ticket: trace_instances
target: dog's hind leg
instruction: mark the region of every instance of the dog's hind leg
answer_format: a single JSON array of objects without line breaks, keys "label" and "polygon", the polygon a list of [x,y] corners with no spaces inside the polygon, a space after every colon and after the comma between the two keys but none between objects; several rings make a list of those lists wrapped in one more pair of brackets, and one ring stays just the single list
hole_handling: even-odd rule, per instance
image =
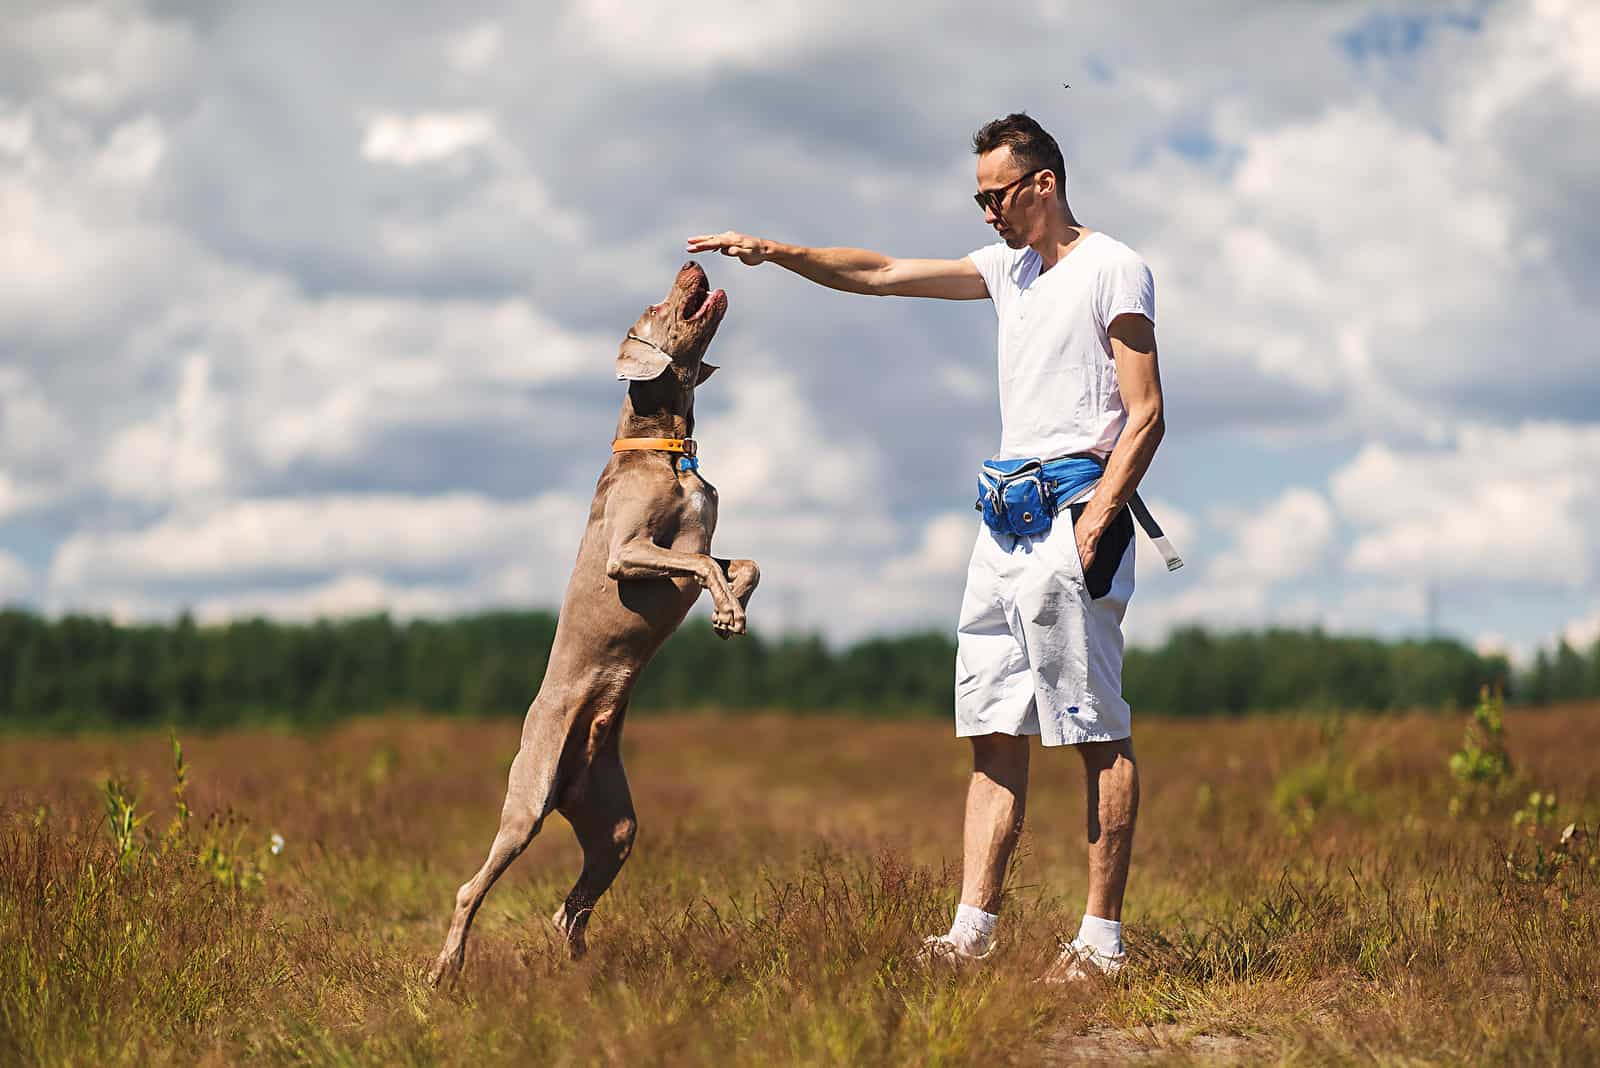
[{"label": "dog's hind leg", "polygon": [[430,972],[430,981],[437,985],[444,977],[458,973],[464,960],[466,939],[475,914],[495,881],[527,847],[538,833],[553,804],[553,793],[559,749],[544,753],[543,748],[524,744],[513,761],[499,828],[485,862],[478,872],[457,891],[451,924],[442,949]]},{"label": "dog's hind leg", "polygon": [[561,805],[561,812],[570,821],[583,852],[583,868],[572,890],[552,919],[565,936],[569,953],[574,960],[586,951],[585,933],[594,906],[611,885],[631,851],[638,825],[621,758],[617,735],[614,731],[594,757],[581,788]]}]

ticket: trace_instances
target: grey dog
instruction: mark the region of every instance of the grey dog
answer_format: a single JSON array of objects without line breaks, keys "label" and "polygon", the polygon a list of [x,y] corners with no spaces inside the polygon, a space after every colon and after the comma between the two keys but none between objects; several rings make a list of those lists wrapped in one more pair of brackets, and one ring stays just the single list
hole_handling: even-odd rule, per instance
[{"label": "grey dog", "polygon": [[641,670],[688,613],[703,587],[712,597],[714,630],[723,637],[745,633],[745,607],[760,578],[754,561],[716,559],[709,555],[718,502],[716,490],[700,476],[692,437],[694,392],[716,368],[702,359],[728,308],[726,293],[711,290],[704,271],[691,261],[679,271],[665,300],[646,309],[626,335],[616,358],[617,377],[629,382],[610,461],[600,476],[574,569],[566,591],[546,673],[526,716],[496,836],[483,866],[458,892],[448,933],[430,976],[435,983],[460,971],[471,921],[495,881],[528,846],[551,811],[559,811],[570,822],[583,851],[583,865],[576,883],[553,919],[573,957],[583,954],[588,918],[629,855],[638,825],[620,754],[620,738],[631,691]]}]

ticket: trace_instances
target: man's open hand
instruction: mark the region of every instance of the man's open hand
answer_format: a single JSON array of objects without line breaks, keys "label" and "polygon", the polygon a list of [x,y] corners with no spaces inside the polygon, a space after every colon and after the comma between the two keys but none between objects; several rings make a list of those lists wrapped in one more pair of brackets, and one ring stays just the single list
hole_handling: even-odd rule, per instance
[{"label": "man's open hand", "polygon": [[748,265],[758,265],[768,258],[763,250],[765,243],[759,238],[732,231],[725,231],[719,234],[693,236],[688,239],[687,248],[688,253],[718,252],[725,256],[736,257]]}]

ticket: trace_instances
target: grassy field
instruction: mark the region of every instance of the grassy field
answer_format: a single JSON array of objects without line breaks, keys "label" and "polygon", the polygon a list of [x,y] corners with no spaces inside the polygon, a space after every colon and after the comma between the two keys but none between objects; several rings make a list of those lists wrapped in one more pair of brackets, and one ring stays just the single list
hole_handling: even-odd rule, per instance
[{"label": "grassy field", "polygon": [[1600,1063],[1600,868],[1592,830],[1600,819],[1600,706],[1508,715],[1505,738],[1515,770],[1498,782],[1492,754],[1475,762],[1487,781],[1469,789],[1447,766],[1463,739],[1464,716],[1141,723],[1138,732],[1144,799],[1126,920],[1133,963],[1119,982],[1065,990],[1031,983],[1078,919],[1084,882],[1081,773],[1071,753],[1036,754],[1028,825],[993,966],[957,977],[923,971],[911,957],[920,936],[945,929],[954,904],[960,811],[969,755],[942,721],[868,724],[840,718],[662,716],[629,722],[625,749],[642,828],[634,855],[589,928],[590,956],[568,963],[544,923],[577,874],[578,849],[558,816],[495,889],[478,920],[461,982],[436,992],[422,978],[443,934],[454,889],[480,862],[494,831],[517,723],[395,719],[356,722],[317,736],[255,731],[184,737],[183,813],[175,803],[172,742],[163,734],[0,740],[0,1062],[33,1064],[262,1063],[436,1064],[533,1063],[1061,1064],[1099,1062]]}]

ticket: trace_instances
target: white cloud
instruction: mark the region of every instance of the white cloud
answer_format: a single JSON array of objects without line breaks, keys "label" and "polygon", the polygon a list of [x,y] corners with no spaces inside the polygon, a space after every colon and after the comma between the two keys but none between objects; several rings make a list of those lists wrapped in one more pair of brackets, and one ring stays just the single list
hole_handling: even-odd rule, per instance
[{"label": "white cloud", "polygon": [[[1499,339],[1535,317],[1595,323],[1595,317],[1565,293],[1561,278],[1544,257],[1538,235],[1515,225],[1516,208],[1505,187],[1487,178],[1471,150],[1429,132],[1369,99],[1340,104],[1290,125],[1247,131],[1238,146],[1239,164],[1219,182],[1205,179],[1209,165],[1171,155],[1129,181],[1135,202],[1154,217],[1169,220],[1152,255],[1161,292],[1163,341],[1218,351],[1222,360],[1269,387],[1254,399],[1258,422],[1301,421],[1300,431],[1323,437],[1350,431],[1407,432],[1445,427],[1462,394],[1501,390],[1509,369]],[[1583,365],[1564,359],[1542,364],[1543,382],[1515,384],[1519,401],[1587,380]],[[1298,409],[1275,400],[1274,392],[1326,398],[1331,418],[1305,424]],[[1205,379],[1180,362],[1172,375],[1181,388],[1209,392]],[[1538,288],[1538,302],[1524,305],[1508,296]],[[1184,216],[1211,220],[1206,226],[1180,224]]]},{"label": "white cloud", "polygon": [[1334,541],[1336,523],[1332,510],[1320,494],[1303,487],[1289,487],[1273,500],[1249,509],[1212,508],[1206,527],[1222,536],[1228,547],[1212,554],[1202,553],[1201,525],[1179,508],[1159,500],[1146,502],[1187,563],[1179,572],[1168,573],[1159,555],[1141,533],[1137,553],[1137,593],[1125,624],[1132,640],[1147,643],[1161,639],[1175,625],[1196,623],[1228,627],[1260,623],[1316,623],[1326,620],[1327,610],[1316,598],[1275,598],[1274,591],[1302,589],[1305,582],[1315,578]]},{"label": "white cloud", "polygon": [[11,463],[35,462],[68,447],[70,438],[67,416],[45,393],[40,383],[24,367],[0,367],[0,453]]},{"label": "white cloud", "polygon": [[147,114],[116,127],[95,158],[94,165],[98,176],[110,182],[136,184],[150,179],[163,159],[166,147],[165,131],[159,119]]},{"label": "white cloud", "polygon": [[1161,641],[1171,629],[1179,625],[1200,624],[1217,627],[1235,627],[1259,624],[1272,618],[1271,605],[1267,587],[1262,584],[1202,582],[1189,586],[1178,593],[1164,594],[1148,589],[1142,594],[1136,594],[1124,623],[1124,629],[1130,644],[1152,644]]},{"label": "white cloud", "polygon": [[381,494],[236,501],[197,514],[174,513],[147,528],[117,532],[76,532],[56,552],[49,574],[53,591],[66,598],[91,592],[99,584],[114,589],[146,584],[233,583],[252,577],[305,575],[361,570],[425,571],[448,568],[477,569],[504,564],[522,554],[542,555],[552,569],[567,568],[582,529],[583,505],[570,497],[550,493],[528,501],[497,501],[480,495],[460,493],[427,497]]},{"label": "white cloud", "polygon": [[976,368],[966,364],[948,363],[939,367],[936,373],[940,384],[951,393],[966,400],[987,400],[994,392],[995,386],[992,375],[985,374]]},{"label": "white cloud", "polygon": [[492,116],[478,111],[424,112],[410,116],[382,113],[368,120],[361,144],[362,156],[371,161],[407,167],[444,160],[468,149],[491,143],[496,138],[497,126]]},{"label": "white cloud", "polygon": [[4,471],[0,471],[0,522],[25,510],[29,497],[27,491],[17,485],[11,475]]},{"label": "white cloud", "polygon": [[676,71],[700,71],[725,62],[753,66],[758,60],[769,62],[800,46],[823,30],[841,30],[839,16],[850,18],[848,9],[822,10],[818,5],[797,0],[779,0],[755,5],[729,0],[710,0],[689,10],[673,5],[632,4],[629,0],[577,0],[572,13],[586,35],[588,44],[627,62]]},{"label": "white cloud", "polygon": [[14,164],[27,165],[33,152],[34,126],[32,115],[8,103],[0,103],[0,151]]},{"label": "white cloud", "polygon": [[254,386],[247,397],[251,418],[245,430],[262,462],[277,470],[301,458],[332,459],[356,456],[386,428],[459,425],[535,403],[530,390],[577,376],[607,376],[617,337],[577,334],[551,321],[527,300],[412,300],[344,297],[310,301],[274,289],[256,307],[228,317],[218,331],[232,350],[246,356]]},{"label": "white cloud", "polygon": [[148,420],[124,428],[111,441],[104,459],[104,484],[112,493],[139,501],[154,502],[191,499],[221,490],[226,484],[226,463],[222,447],[228,423],[220,400],[211,387],[211,362],[204,354],[190,354],[183,363],[177,393],[171,407]]},{"label": "white cloud", "polygon": [[305,588],[246,591],[240,593],[208,596],[187,606],[199,621],[209,623],[257,616],[300,621],[368,615],[384,611],[399,618],[447,616],[482,606],[467,590],[435,585],[408,585],[389,582],[372,573],[350,572],[340,574],[329,581]]},{"label": "white cloud", "polygon": [[1294,486],[1284,491],[1275,501],[1247,512],[1223,511],[1213,522],[1236,531],[1234,548],[1216,557],[1211,566],[1211,574],[1221,581],[1274,583],[1307,576],[1321,565],[1335,538],[1335,519],[1331,508],[1318,492]]},{"label": "white cloud", "polygon": [[838,616],[832,628],[836,633],[859,634],[927,627],[953,632],[967,569],[981,523],[975,512],[963,511],[937,515],[923,525],[914,544],[906,551],[862,568],[829,605]]},{"label": "white cloud", "polygon": [[502,26],[496,22],[482,22],[462,30],[448,38],[445,45],[445,53],[452,66],[464,73],[477,73],[489,66],[500,54],[505,36]]},{"label": "white cloud", "polygon": [[1341,513],[1359,529],[1346,563],[1352,571],[1408,579],[1450,579],[1488,585],[1530,584],[1558,588],[1579,588],[1593,579],[1600,548],[1593,532],[1600,517],[1600,478],[1593,461],[1600,453],[1600,427],[1545,423],[1510,428],[1464,427],[1447,448],[1409,449],[1372,443],[1332,477],[1331,488]]},{"label": "white cloud", "polygon": [[1600,608],[1597,608],[1592,614],[1573,620],[1562,628],[1561,636],[1572,648],[1588,653],[1600,640]]},{"label": "white cloud", "polygon": [[183,21],[152,18],[141,3],[113,2],[39,5],[31,12],[9,14],[6,44],[0,46],[0,57],[11,51],[6,67],[39,70],[45,74],[45,90],[62,104],[96,114],[108,113],[140,97],[168,88],[189,74],[196,55],[195,35]]},{"label": "white cloud", "polygon": [[801,392],[795,375],[769,358],[744,356],[738,374],[712,380],[707,390],[727,389],[732,405],[719,414],[701,419],[697,437],[714,449],[705,462],[714,465],[716,486],[740,511],[797,510],[822,504],[833,509],[854,501],[870,515],[876,509],[871,493],[882,476],[882,456],[876,443],[863,435],[842,439],[829,434],[819,419],[813,402]]}]

